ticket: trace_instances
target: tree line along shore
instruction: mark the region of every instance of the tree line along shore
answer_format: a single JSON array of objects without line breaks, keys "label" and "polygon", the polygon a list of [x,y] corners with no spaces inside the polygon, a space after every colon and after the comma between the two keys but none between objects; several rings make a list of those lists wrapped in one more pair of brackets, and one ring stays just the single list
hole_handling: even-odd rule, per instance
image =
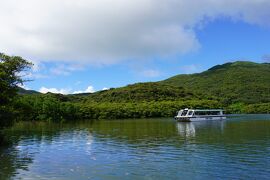
[{"label": "tree line along shore", "polygon": [[57,122],[98,119],[113,119],[163,117],[173,117],[178,110],[182,108],[223,108],[227,114],[238,113],[270,113],[270,63],[257,63],[242,61],[215,66],[201,73],[186,75],[178,75],[163,81],[143,83],[138,83],[119,88],[113,88],[93,93],[72,95],[66,95],[49,93],[43,94],[33,91],[28,91],[18,87],[18,85],[23,84],[25,80],[19,76],[20,72],[27,71],[31,68],[32,64],[28,61],[18,56],[10,56],[0,53],[0,129],[11,126],[15,121],[48,121]]}]

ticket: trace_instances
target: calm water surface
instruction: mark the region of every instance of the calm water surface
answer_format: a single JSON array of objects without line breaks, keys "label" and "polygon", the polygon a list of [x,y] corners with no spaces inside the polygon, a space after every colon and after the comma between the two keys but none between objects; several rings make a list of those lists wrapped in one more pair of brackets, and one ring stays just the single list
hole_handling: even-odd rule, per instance
[{"label": "calm water surface", "polygon": [[80,122],[71,124],[19,123],[7,132],[14,142],[13,146],[0,148],[0,179],[120,179],[226,179],[270,179],[270,115],[250,115],[221,121],[216,121],[185,123],[177,123],[171,119],[151,119]]}]

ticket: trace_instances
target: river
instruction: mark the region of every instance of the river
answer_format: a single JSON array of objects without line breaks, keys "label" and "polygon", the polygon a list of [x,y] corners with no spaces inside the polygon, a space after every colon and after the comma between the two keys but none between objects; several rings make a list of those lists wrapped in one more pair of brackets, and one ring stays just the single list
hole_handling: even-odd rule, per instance
[{"label": "river", "polygon": [[270,175],[270,115],[245,115],[221,121],[212,121],[188,123],[179,123],[170,118],[154,119],[145,119],[86,121],[79,121],[75,123],[16,123],[7,133],[9,138],[14,142],[12,146],[6,147],[0,147],[0,179],[55,179],[59,180],[78,179],[268,179]]}]

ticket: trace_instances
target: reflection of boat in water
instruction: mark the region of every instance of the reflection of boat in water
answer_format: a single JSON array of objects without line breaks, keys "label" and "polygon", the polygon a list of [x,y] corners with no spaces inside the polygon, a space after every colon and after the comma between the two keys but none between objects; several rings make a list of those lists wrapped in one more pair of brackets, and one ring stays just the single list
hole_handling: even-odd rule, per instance
[{"label": "reflection of boat in water", "polygon": [[199,129],[199,132],[212,130],[216,130],[218,133],[218,131],[222,133],[224,129],[226,121],[200,121],[196,122],[177,122],[176,125],[177,130],[179,135],[185,137],[195,137]]},{"label": "reflection of boat in water", "polygon": [[183,136],[184,137],[195,137],[196,133],[195,127],[193,123],[177,123],[177,128],[179,135]]},{"label": "reflection of boat in water", "polygon": [[202,109],[204,110],[196,109],[191,109],[185,108],[187,109],[183,109],[179,111],[178,112],[176,116],[175,115],[175,120],[183,122],[197,121],[212,120],[221,120],[226,119],[226,117],[223,113],[223,110],[221,109]]}]

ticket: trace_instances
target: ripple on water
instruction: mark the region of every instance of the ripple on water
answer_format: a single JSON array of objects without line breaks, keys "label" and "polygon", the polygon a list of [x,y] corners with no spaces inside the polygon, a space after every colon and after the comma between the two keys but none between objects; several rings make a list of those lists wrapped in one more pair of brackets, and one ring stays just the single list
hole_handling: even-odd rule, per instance
[{"label": "ripple on water", "polygon": [[78,124],[78,127],[74,126],[61,127],[52,131],[44,131],[41,133],[37,131],[30,133],[20,135],[16,134],[18,140],[15,145],[7,149],[0,149],[0,179],[10,177],[26,179],[121,179],[127,177],[127,179],[177,179],[181,178],[188,179],[267,179],[270,175],[270,124],[268,120],[262,120],[256,121],[250,120],[236,120],[224,122],[181,124],[168,120],[132,120],[111,122],[103,121],[96,123],[86,124]]}]

